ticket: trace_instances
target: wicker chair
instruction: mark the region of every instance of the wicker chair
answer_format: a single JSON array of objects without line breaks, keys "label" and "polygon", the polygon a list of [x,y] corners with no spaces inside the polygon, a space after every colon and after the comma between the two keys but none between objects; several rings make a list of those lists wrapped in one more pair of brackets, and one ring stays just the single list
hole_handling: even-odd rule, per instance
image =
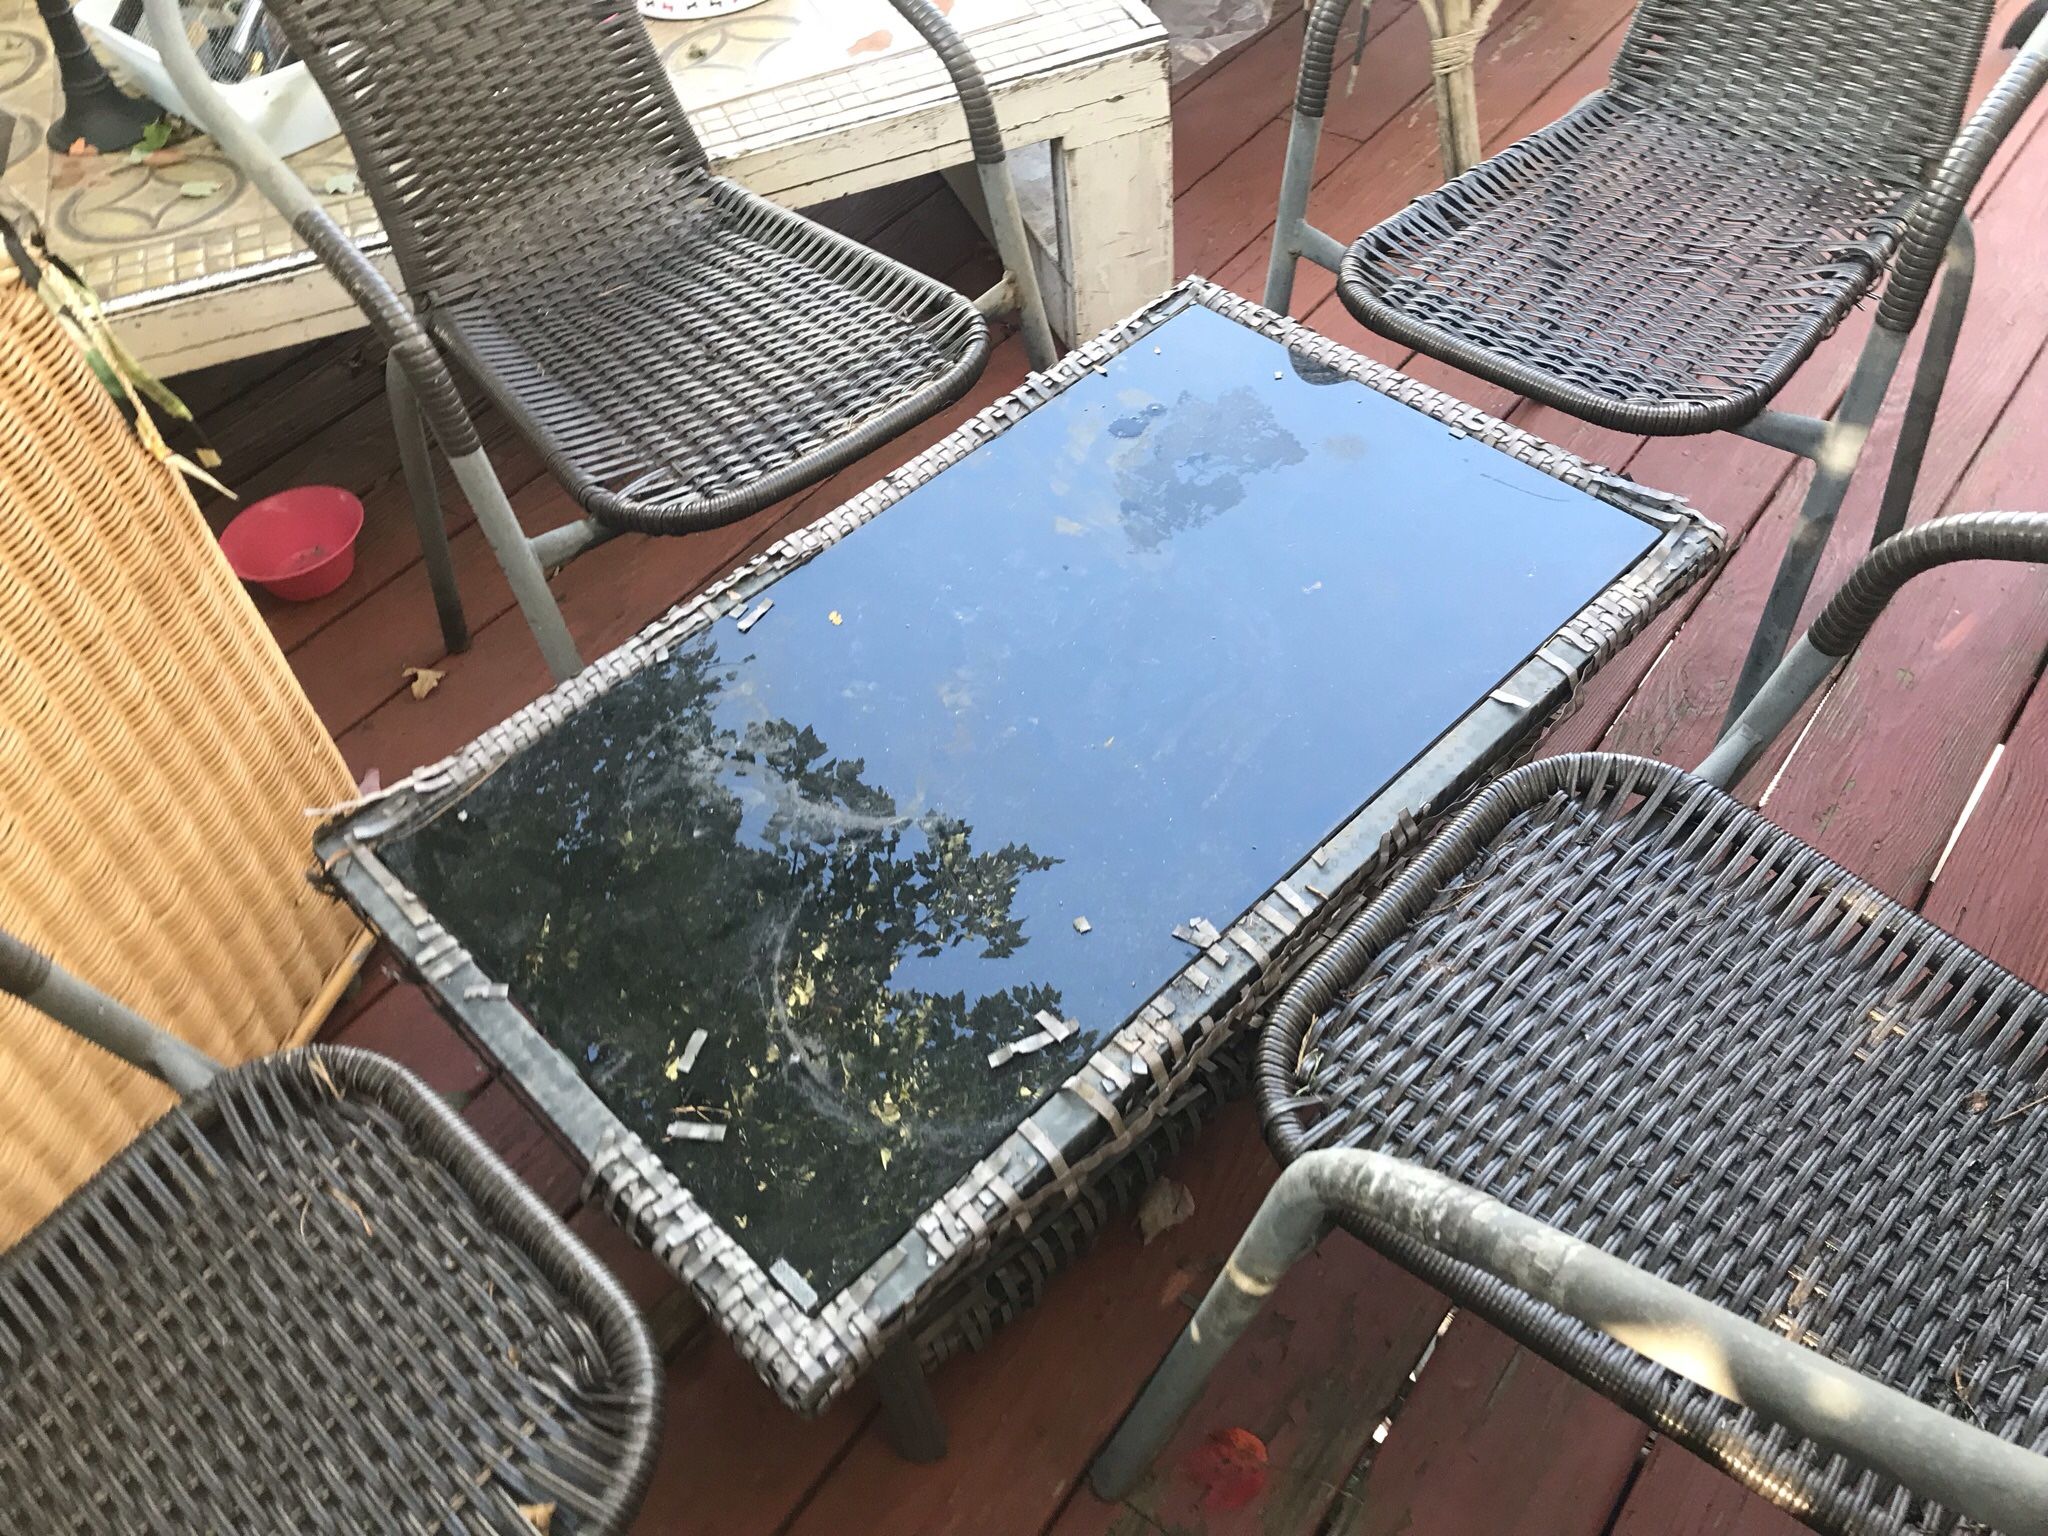
[{"label": "wicker chair", "polygon": [[[1968,299],[1974,260],[1966,201],[2008,131],[2048,77],[2048,29],[2033,37],[1958,136],[1966,95],[1987,31],[1993,0],[1643,0],[1605,90],[1344,246],[1305,219],[1336,45],[1351,0],[1314,0],[1307,31],[1265,301],[1284,313],[1302,256],[1339,273],[1338,295],[1362,324],[1405,345],[1594,423],[1635,434],[1686,434],[1728,429],[1813,460],[1817,468],[1735,690],[1731,721],[1782,654],[1879,408],[1942,265],[1947,265],[1881,506],[1874,543],[1903,527]],[[1834,416],[1822,420],[1770,408],[1780,388],[1889,267],[1892,274],[1858,365]]]},{"label": "wicker chair", "polygon": [[1698,772],[1608,754],[1550,758],[1508,774],[1477,796],[1326,949],[1275,1006],[1259,1050],[1260,1107],[1285,1174],[1185,1336],[1096,1467],[1097,1488],[1114,1496],[1133,1480],[1289,1263],[1313,1246],[1328,1216],[1821,1531],[1941,1532],[1963,1517],[2009,1533],[2048,1530],[2048,1094],[2048,998],[1770,824],[1726,792],[1915,573],[1954,559],[2048,560],[2048,515],[1983,514],[1937,520],[1895,537],[1868,556]]},{"label": "wicker chair", "polygon": [[413,1531],[590,1536],[623,1530],[643,1498],[656,1450],[661,1384],[647,1332],[612,1278],[437,1099],[395,1064],[356,1050],[319,1047],[282,1053],[228,1071],[0,933],[0,987],[188,1095],[14,1248],[0,1256],[0,1523],[5,1529],[96,1536],[112,1531]]},{"label": "wicker chair", "polygon": [[[446,644],[459,652],[468,639],[420,417],[446,454],[558,679],[581,663],[542,573],[619,532],[686,533],[730,523],[832,473],[959,398],[982,371],[989,343],[978,304],[713,174],[634,7],[593,0],[273,0],[268,7],[333,104],[389,236],[412,306],[397,298],[299,180],[233,114],[194,56],[173,0],[150,0],[149,30],[186,102],[345,286],[390,348],[389,394]],[[1049,364],[1054,350],[992,101],[971,55],[930,0],[891,0],[946,63],[958,92],[1009,277],[984,303],[1019,302],[1034,361]],[[584,519],[528,540],[492,472],[442,352],[504,411],[584,509]]]}]

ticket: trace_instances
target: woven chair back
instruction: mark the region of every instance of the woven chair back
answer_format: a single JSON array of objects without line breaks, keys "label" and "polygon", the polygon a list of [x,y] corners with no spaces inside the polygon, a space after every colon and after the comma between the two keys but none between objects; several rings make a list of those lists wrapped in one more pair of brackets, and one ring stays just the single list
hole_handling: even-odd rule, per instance
[{"label": "woven chair back", "polygon": [[1858,172],[1889,188],[1921,184],[1955,137],[1988,29],[1993,0],[1673,0],[1643,0],[1613,70],[1613,92],[1631,104],[1661,109],[1689,122],[1712,122],[1731,130],[1731,154],[1760,141],[1834,170]]},{"label": "woven chair back", "polygon": [[[178,477],[144,450],[81,352],[12,267],[0,262],[0,926],[216,1058],[237,1062],[304,1039],[350,974],[361,931],[345,911],[308,887],[312,830],[304,809],[348,798],[353,781]],[[167,1091],[14,1000],[0,997],[0,1249],[10,1246],[171,1102]]]},{"label": "woven chair back", "polygon": [[586,266],[593,247],[612,247],[635,218],[675,198],[678,177],[706,168],[703,154],[633,3],[622,0],[275,0],[267,7],[306,62],[336,112],[416,305],[456,300],[505,280],[532,280],[537,259],[556,266]]}]

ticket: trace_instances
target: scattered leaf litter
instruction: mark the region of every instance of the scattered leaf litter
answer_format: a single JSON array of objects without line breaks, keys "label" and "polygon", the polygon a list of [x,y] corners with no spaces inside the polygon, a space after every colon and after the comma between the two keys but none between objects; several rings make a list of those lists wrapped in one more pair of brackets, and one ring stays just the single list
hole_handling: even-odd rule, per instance
[{"label": "scattered leaf litter", "polygon": [[1137,1214],[1137,1227],[1143,1244],[1150,1245],[1155,1238],[1190,1219],[1195,1211],[1194,1197],[1186,1186],[1170,1178],[1163,1177],[1154,1181],[1142,1198]]},{"label": "scattered leaf litter", "polygon": [[408,678],[411,695],[415,700],[424,700],[436,690],[446,675],[444,671],[422,666],[408,666],[403,669],[403,674]]}]

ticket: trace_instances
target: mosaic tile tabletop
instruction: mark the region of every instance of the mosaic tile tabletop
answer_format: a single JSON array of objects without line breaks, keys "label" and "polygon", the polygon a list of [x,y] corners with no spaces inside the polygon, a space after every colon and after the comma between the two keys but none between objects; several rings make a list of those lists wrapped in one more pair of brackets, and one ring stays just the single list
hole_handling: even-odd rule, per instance
[{"label": "mosaic tile tabletop", "polygon": [[[172,287],[200,288],[311,260],[295,237],[241,172],[202,137],[172,166],[129,165],[123,156],[72,158],[49,151],[43,137],[58,102],[57,73],[33,0],[0,0],[0,130],[5,130],[5,205],[27,210],[46,226],[52,246],[72,260],[114,311],[163,298]],[[948,90],[943,68],[885,0],[773,0],[749,11],[705,22],[649,24],[707,150],[718,160],[929,104]],[[973,45],[987,76],[998,83],[1156,40],[1157,26],[1127,0],[952,0],[952,20]],[[337,137],[292,157],[292,164],[354,240],[371,251],[386,245],[369,198],[353,187],[353,158]]]}]

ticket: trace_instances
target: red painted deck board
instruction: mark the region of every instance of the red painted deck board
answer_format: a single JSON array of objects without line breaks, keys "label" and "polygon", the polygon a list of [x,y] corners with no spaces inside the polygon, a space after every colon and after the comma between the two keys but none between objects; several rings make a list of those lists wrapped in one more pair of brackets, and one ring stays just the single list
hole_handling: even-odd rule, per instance
[{"label": "red painted deck board", "polygon": [[[1371,1446],[1371,1433],[1407,1387],[1408,1372],[1435,1338],[1449,1305],[1441,1295],[1340,1231],[1295,1267],[1221,1366],[1147,1477],[1121,1503],[1108,1504],[1084,1489],[1069,1501],[1049,1536],[1132,1536],[1163,1529],[1185,1536],[1244,1536],[1318,1529],[1350,1470]],[[1241,1433],[1257,1437],[1268,1457],[1264,1478],[1219,1479],[1214,1472],[1216,1438]]]},{"label": "red painted deck board", "polygon": [[1674,1444],[1659,1439],[1627,1495],[1613,1527],[1612,1536],[1796,1536],[1806,1529],[1797,1520]]},{"label": "red painted deck board", "polygon": [[1433,1355],[1362,1480],[1348,1487],[1328,1536],[1405,1536],[1444,1532],[1488,1533],[1492,1536],[1601,1536],[1635,1467],[1648,1433],[1635,1419],[1468,1314],[1459,1314]]},{"label": "red painted deck board", "polygon": [[[1240,1107],[1197,1141],[1174,1171],[1196,1191],[1196,1217],[1147,1249],[1123,1222],[1030,1315],[936,1378],[953,1426],[953,1456],[935,1468],[906,1467],[887,1450],[865,1391],[814,1423],[789,1415],[713,1329],[698,1328],[671,1362],[664,1451],[639,1531],[734,1536],[867,1531],[1047,1536],[1233,1531],[1558,1536],[1784,1536],[1794,1524],[1715,1471],[1646,1431],[1472,1318],[1460,1318],[1403,1401],[1406,1376],[1442,1302],[1342,1235],[1302,1266],[1213,1385],[1153,1480],[1117,1508],[1094,1501],[1080,1479],[1273,1176],[1251,1116]],[[2048,899],[2034,873],[2048,844],[2039,807],[2048,792],[2048,578],[1972,567],[1916,588],[1827,701],[1766,810],[2037,982],[2048,983]],[[441,477],[476,643],[465,656],[443,658],[371,355],[356,338],[190,380],[245,491],[331,478],[364,494],[369,518],[350,586],[319,604],[267,608],[276,633],[355,770],[395,776],[455,749],[542,690],[545,670],[463,503]],[[1553,751],[1600,744],[1687,763],[1705,750],[1805,476],[1786,455],[1731,437],[1647,440],[1591,428],[1366,335],[1335,300],[1330,275],[1304,265],[1293,310],[1332,335],[1649,484],[1684,494],[1749,543],[1723,572],[1610,664],[1548,744]],[[2047,136],[2038,102],[1978,195],[1979,287],[1914,516],[1988,504],[2048,506],[2041,426],[2048,409]],[[1254,297],[1261,290],[1302,21],[1286,3],[1272,32],[1176,93],[1179,270],[1201,270]],[[675,1285],[579,1197],[575,1161],[422,996],[374,963],[333,1034],[407,1062],[439,1090],[469,1097],[466,1114],[584,1235],[644,1307],[672,1307]],[[622,539],[572,565],[554,584],[587,655],[616,643],[677,599],[886,472],[1024,376],[1022,350],[1010,340],[970,400],[813,491],[725,531],[684,540]],[[1435,184],[1437,154],[1415,9],[1381,4],[1356,88],[1333,101],[1311,216],[1345,237]],[[1629,15],[1626,0],[1508,0],[1478,61],[1483,134],[1493,148],[1543,125],[1599,84]],[[925,193],[875,197],[866,238],[973,286],[976,254],[953,208]],[[1249,1428],[1272,1447],[1274,1472],[1263,1495],[1240,1510],[1216,1510],[1180,1474],[1184,1452],[1218,1427]],[[568,500],[493,412],[479,423],[520,513],[539,527],[568,517]],[[1832,405],[1853,363],[1868,313],[1854,316],[1801,372],[1782,403],[1811,411]],[[2007,750],[1939,878],[1927,877],[1990,747]],[[1826,570],[1844,572],[1875,505],[1877,480],[1856,486]],[[406,691],[403,666],[434,665],[448,675],[425,701]],[[1887,453],[1904,384],[1880,422],[1870,464]],[[1384,1445],[1372,1433],[1391,1402],[1396,1410]]]}]

